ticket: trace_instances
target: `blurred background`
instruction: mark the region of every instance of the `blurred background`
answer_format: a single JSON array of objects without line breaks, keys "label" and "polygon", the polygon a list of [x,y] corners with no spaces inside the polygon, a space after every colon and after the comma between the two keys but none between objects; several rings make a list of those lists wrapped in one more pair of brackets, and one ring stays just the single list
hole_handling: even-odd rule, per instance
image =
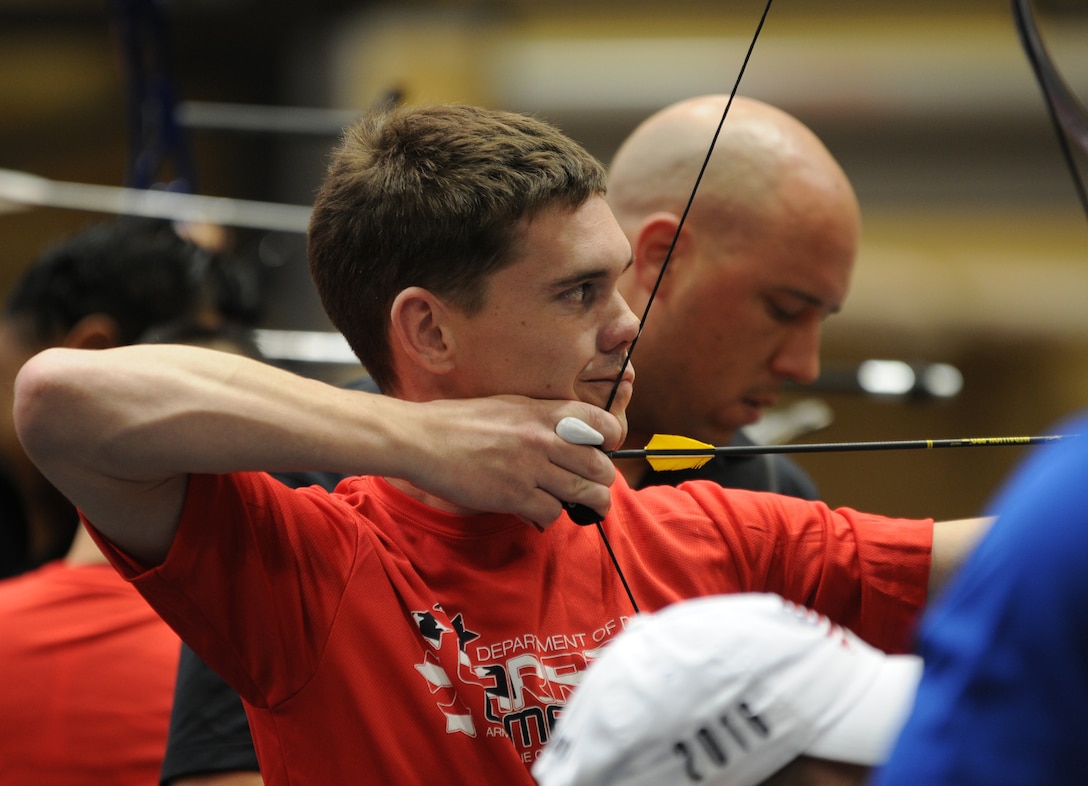
[{"label": "blurred background", "polygon": [[[800,441],[917,439],[1042,433],[1088,400],[1088,227],[1005,0],[841,0],[775,0],[740,90],[795,114],[825,140],[856,186],[866,224],[855,280],[845,311],[826,325],[824,385],[790,395],[826,403],[834,420]],[[635,123],[673,100],[730,89],[763,7],[763,0],[624,0],[389,1],[179,0],[154,4],[161,13],[158,35],[144,35],[142,53],[126,49],[125,19],[147,3],[80,0],[0,0],[0,167],[55,180],[121,186],[132,176],[134,72],[168,74],[168,92],[152,83],[144,91],[177,101],[175,119],[192,164],[184,173],[199,194],[308,205],[339,128],[359,110],[383,101],[462,101],[531,112],[552,120],[606,162]],[[829,502],[898,515],[968,516],[977,512],[1023,451],[1022,447],[800,456]],[[301,234],[246,230],[235,235],[236,249],[254,259],[269,297],[263,327],[276,330],[329,330],[309,283]],[[24,208],[0,202],[0,291],[47,245],[103,215],[58,208]],[[962,374],[962,389],[954,396],[861,394],[849,380],[860,362],[874,358],[950,364]],[[1088,97],[1088,4],[1084,0],[1037,0],[1042,36],[1066,79],[1079,95]],[[342,379],[359,369],[326,363],[296,365],[301,373]]]}]

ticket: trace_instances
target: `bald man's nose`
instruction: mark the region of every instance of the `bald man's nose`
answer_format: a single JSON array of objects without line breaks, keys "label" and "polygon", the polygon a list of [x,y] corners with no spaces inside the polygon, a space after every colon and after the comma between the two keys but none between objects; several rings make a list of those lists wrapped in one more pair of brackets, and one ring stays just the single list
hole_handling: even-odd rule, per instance
[{"label": "bald man's nose", "polygon": [[772,370],[778,375],[798,384],[810,384],[818,378],[820,371],[820,346],[821,332],[819,323],[801,326],[789,333],[772,360]]}]

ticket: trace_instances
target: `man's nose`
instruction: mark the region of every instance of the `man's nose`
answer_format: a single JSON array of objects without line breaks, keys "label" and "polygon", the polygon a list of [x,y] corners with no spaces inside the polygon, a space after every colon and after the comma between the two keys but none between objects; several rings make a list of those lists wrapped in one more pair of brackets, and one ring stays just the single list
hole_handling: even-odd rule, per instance
[{"label": "man's nose", "polygon": [[772,370],[778,375],[798,384],[810,384],[818,378],[820,371],[820,353],[821,323],[815,320],[811,323],[801,326],[790,332],[772,359]]},{"label": "man's nose", "polygon": [[603,335],[603,351],[612,351],[630,345],[638,335],[639,327],[639,319],[630,308],[617,290],[613,297],[613,303],[611,316],[607,327]]}]

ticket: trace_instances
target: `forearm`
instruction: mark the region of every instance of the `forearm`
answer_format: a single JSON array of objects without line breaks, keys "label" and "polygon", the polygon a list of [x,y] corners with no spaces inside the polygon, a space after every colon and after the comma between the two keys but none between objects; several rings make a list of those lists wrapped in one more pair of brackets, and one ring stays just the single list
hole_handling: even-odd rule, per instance
[{"label": "forearm", "polygon": [[394,399],[341,389],[235,355],[190,347],[155,345],[97,351],[49,350],[30,360],[16,379],[15,413],[17,429],[32,458],[44,469],[63,472],[83,469],[121,481],[152,483],[180,474],[260,470],[328,469],[333,471],[385,473],[394,468],[386,465],[395,424],[404,420],[392,412],[405,404]]},{"label": "forearm", "polygon": [[[173,538],[189,474],[253,470],[326,469],[343,472],[384,472],[397,470],[380,463],[399,452],[384,448],[394,430],[378,427],[399,420],[386,411],[404,403],[335,388],[235,355],[187,347],[149,345],[97,351],[49,350],[31,359],[16,378],[14,413],[16,428],[29,456],[52,482],[87,515],[109,539],[135,557],[151,565],[163,558]],[[357,403],[373,399],[374,411]]]},{"label": "forearm", "polygon": [[47,350],[29,361],[16,379],[15,415],[17,431],[30,457],[112,542],[146,564],[155,564],[165,556],[177,525],[189,474],[246,471],[324,470],[349,474],[371,474],[403,479],[419,499],[455,509],[513,513],[544,527],[560,515],[560,499],[607,511],[614,469],[601,450],[565,442],[554,433],[562,417],[577,417],[605,435],[607,445],[621,439],[619,421],[599,408],[575,401],[540,401],[510,396],[450,401],[414,402],[338,388],[238,356],[189,347],[150,345],[96,351]]},{"label": "forearm", "polygon": [[930,602],[937,597],[940,591],[985,534],[993,522],[993,518],[974,518],[939,522],[934,524],[933,540],[928,588],[928,597]]}]

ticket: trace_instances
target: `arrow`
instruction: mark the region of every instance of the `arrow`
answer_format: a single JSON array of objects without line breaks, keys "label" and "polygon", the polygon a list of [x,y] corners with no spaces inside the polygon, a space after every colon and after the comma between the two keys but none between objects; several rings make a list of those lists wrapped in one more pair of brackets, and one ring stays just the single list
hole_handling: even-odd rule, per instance
[{"label": "arrow", "polygon": [[1079,435],[1062,435],[975,437],[952,439],[931,439],[772,445],[744,445],[716,446],[686,437],[671,435],[655,435],[644,448],[606,451],[606,455],[613,459],[634,458],[645,458],[655,470],[664,471],[700,468],[715,456],[739,456],[768,454],[898,450],[975,447],[1026,446],[1043,444],[1075,437]]}]

